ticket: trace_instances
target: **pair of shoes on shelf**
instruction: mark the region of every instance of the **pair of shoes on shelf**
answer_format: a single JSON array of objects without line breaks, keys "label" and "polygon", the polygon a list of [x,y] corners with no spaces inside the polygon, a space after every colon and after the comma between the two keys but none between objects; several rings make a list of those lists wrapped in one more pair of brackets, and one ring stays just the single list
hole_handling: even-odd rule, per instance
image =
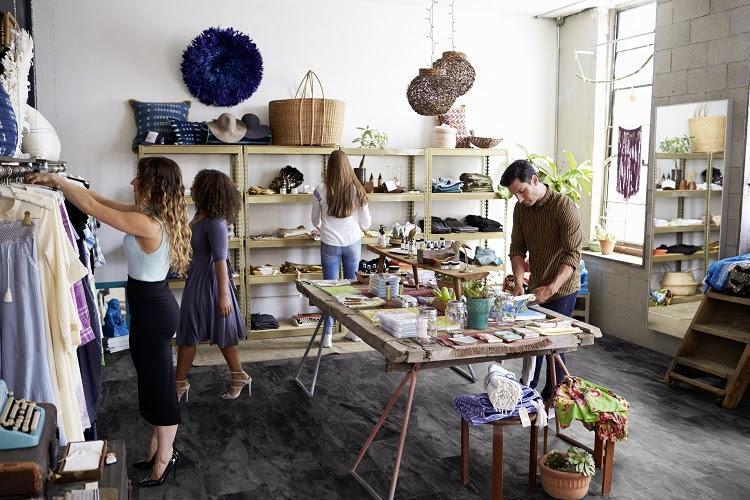
[{"label": "pair of shoes on shelf", "polygon": [[186,379],[184,380],[175,380],[178,403],[180,402],[184,395],[187,403],[189,399],[190,382]]},{"label": "pair of shoes on shelf", "polygon": [[[173,472],[174,478],[176,480],[176,471],[180,455],[177,450],[173,450],[172,456],[166,465],[164,470],[158,479],[153,478],[150,474],[136,483],[141,487],[152,487],[161,486],[165,481],[170,472]],[[155,454],[151,460],[152,462],[155,458]]]},{"label": "pair of shoes on shelf", "polygon": [[331,348],[332,346],[332,332],[326,332],[323,334],[322,341],[322,347],[325,348]]},{"label": "pair of shoes on shelf", "polygon": [[244,378],[236,378],[232,377],[226,392],[221,395],[221,399],[237,399],[241,394],[244,387],[248,386],[248,396],[251,396],[252,391],[251,387],[252,379],[245,371],[237,372],[230,372],[230,376],[237,375],[244,375]]}]

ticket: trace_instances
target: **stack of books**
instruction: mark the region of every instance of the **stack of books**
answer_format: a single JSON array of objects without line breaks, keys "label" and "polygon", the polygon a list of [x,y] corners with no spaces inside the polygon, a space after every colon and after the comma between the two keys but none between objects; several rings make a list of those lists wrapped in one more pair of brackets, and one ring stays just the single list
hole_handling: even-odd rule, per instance
[{"label": "stack of books", "polygon": [[105,351],[111,353],[113,353],[129,349],[129,334],[124,336],[114,337],[104,337]]}]

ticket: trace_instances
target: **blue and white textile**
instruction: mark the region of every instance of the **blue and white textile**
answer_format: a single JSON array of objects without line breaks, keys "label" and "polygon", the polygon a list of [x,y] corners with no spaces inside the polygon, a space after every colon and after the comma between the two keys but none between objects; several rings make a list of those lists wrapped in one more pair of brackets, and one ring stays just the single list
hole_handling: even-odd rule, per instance
[{"label": "blue and white textile", "polygon": [[709,287],[721,292],[724,288],[727,282],[730,271],[738,264],[750,264],[750,253],[724,259],[711,263],[708,268],[704,282],[704,292],[708,291]]}]

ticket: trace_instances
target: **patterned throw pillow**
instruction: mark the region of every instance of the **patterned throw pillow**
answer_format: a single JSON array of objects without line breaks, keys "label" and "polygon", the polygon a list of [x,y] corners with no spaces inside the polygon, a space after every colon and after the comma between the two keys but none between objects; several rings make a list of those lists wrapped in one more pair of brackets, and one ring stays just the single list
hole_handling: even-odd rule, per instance
[{"label": "patterned throw pillow", "polygon": [[4,88],[0,84],[0,155],[10,157],[15,156],[18,138],[18,129],[16,117],[8,95]]},{"label": "patterned throw pillow", "polygon": [[446,124],[452,127],[456,130],[456,148],[470,148],[469,138],[468,140],[469,135],[467,131],[465,113],[465,105],[460,106],[450,110],[444,114],[438,115],[440,124]]},{"label": "patterned throw pillow", "polygon": [[164,144],[176,144],[176,137],[170,123],[170,119],[187,120],[188,113],[190,106],[190,101],[161,103],[159,102],[143,102],[131,99],[130,103],[133,109],[136,123],[136,135],[133,141],[133,150],[136,151],[139,144],[146,144],[145,139],[149,131],[157,132],[162,139]]},{"label": "patterned throw pillow", "polygon": [[203,145],[207,144],[208,136],[208,128],[206,122],[193,122],[180,120],[171,118],[170,122],[172,130],[176,138],[176,144],[183,145]]}]

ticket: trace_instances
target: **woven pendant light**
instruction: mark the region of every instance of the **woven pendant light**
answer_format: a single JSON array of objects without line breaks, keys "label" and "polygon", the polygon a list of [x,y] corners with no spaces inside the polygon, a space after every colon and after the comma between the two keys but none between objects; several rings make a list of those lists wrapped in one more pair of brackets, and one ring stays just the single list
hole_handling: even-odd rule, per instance
[{"label": "woven pendant light", "polygon": [[450,78],[447,78],[445,69],[429,68],[420,68],[418,76],[412,80],[407,89],[407,98],[410,105],[418,114],[426,116],[435,116],[447,112],[451,107],[458,96]]},{"label": "woven pendant light", "polygon": [[433,63],[433,68],[444,69],[448,78],[452,81],[458,96],[466,94],[473,84],[475,79],[476,73],[473,67],[466,58],[464,53],[456,51],[444,51],[442,57]]}]

